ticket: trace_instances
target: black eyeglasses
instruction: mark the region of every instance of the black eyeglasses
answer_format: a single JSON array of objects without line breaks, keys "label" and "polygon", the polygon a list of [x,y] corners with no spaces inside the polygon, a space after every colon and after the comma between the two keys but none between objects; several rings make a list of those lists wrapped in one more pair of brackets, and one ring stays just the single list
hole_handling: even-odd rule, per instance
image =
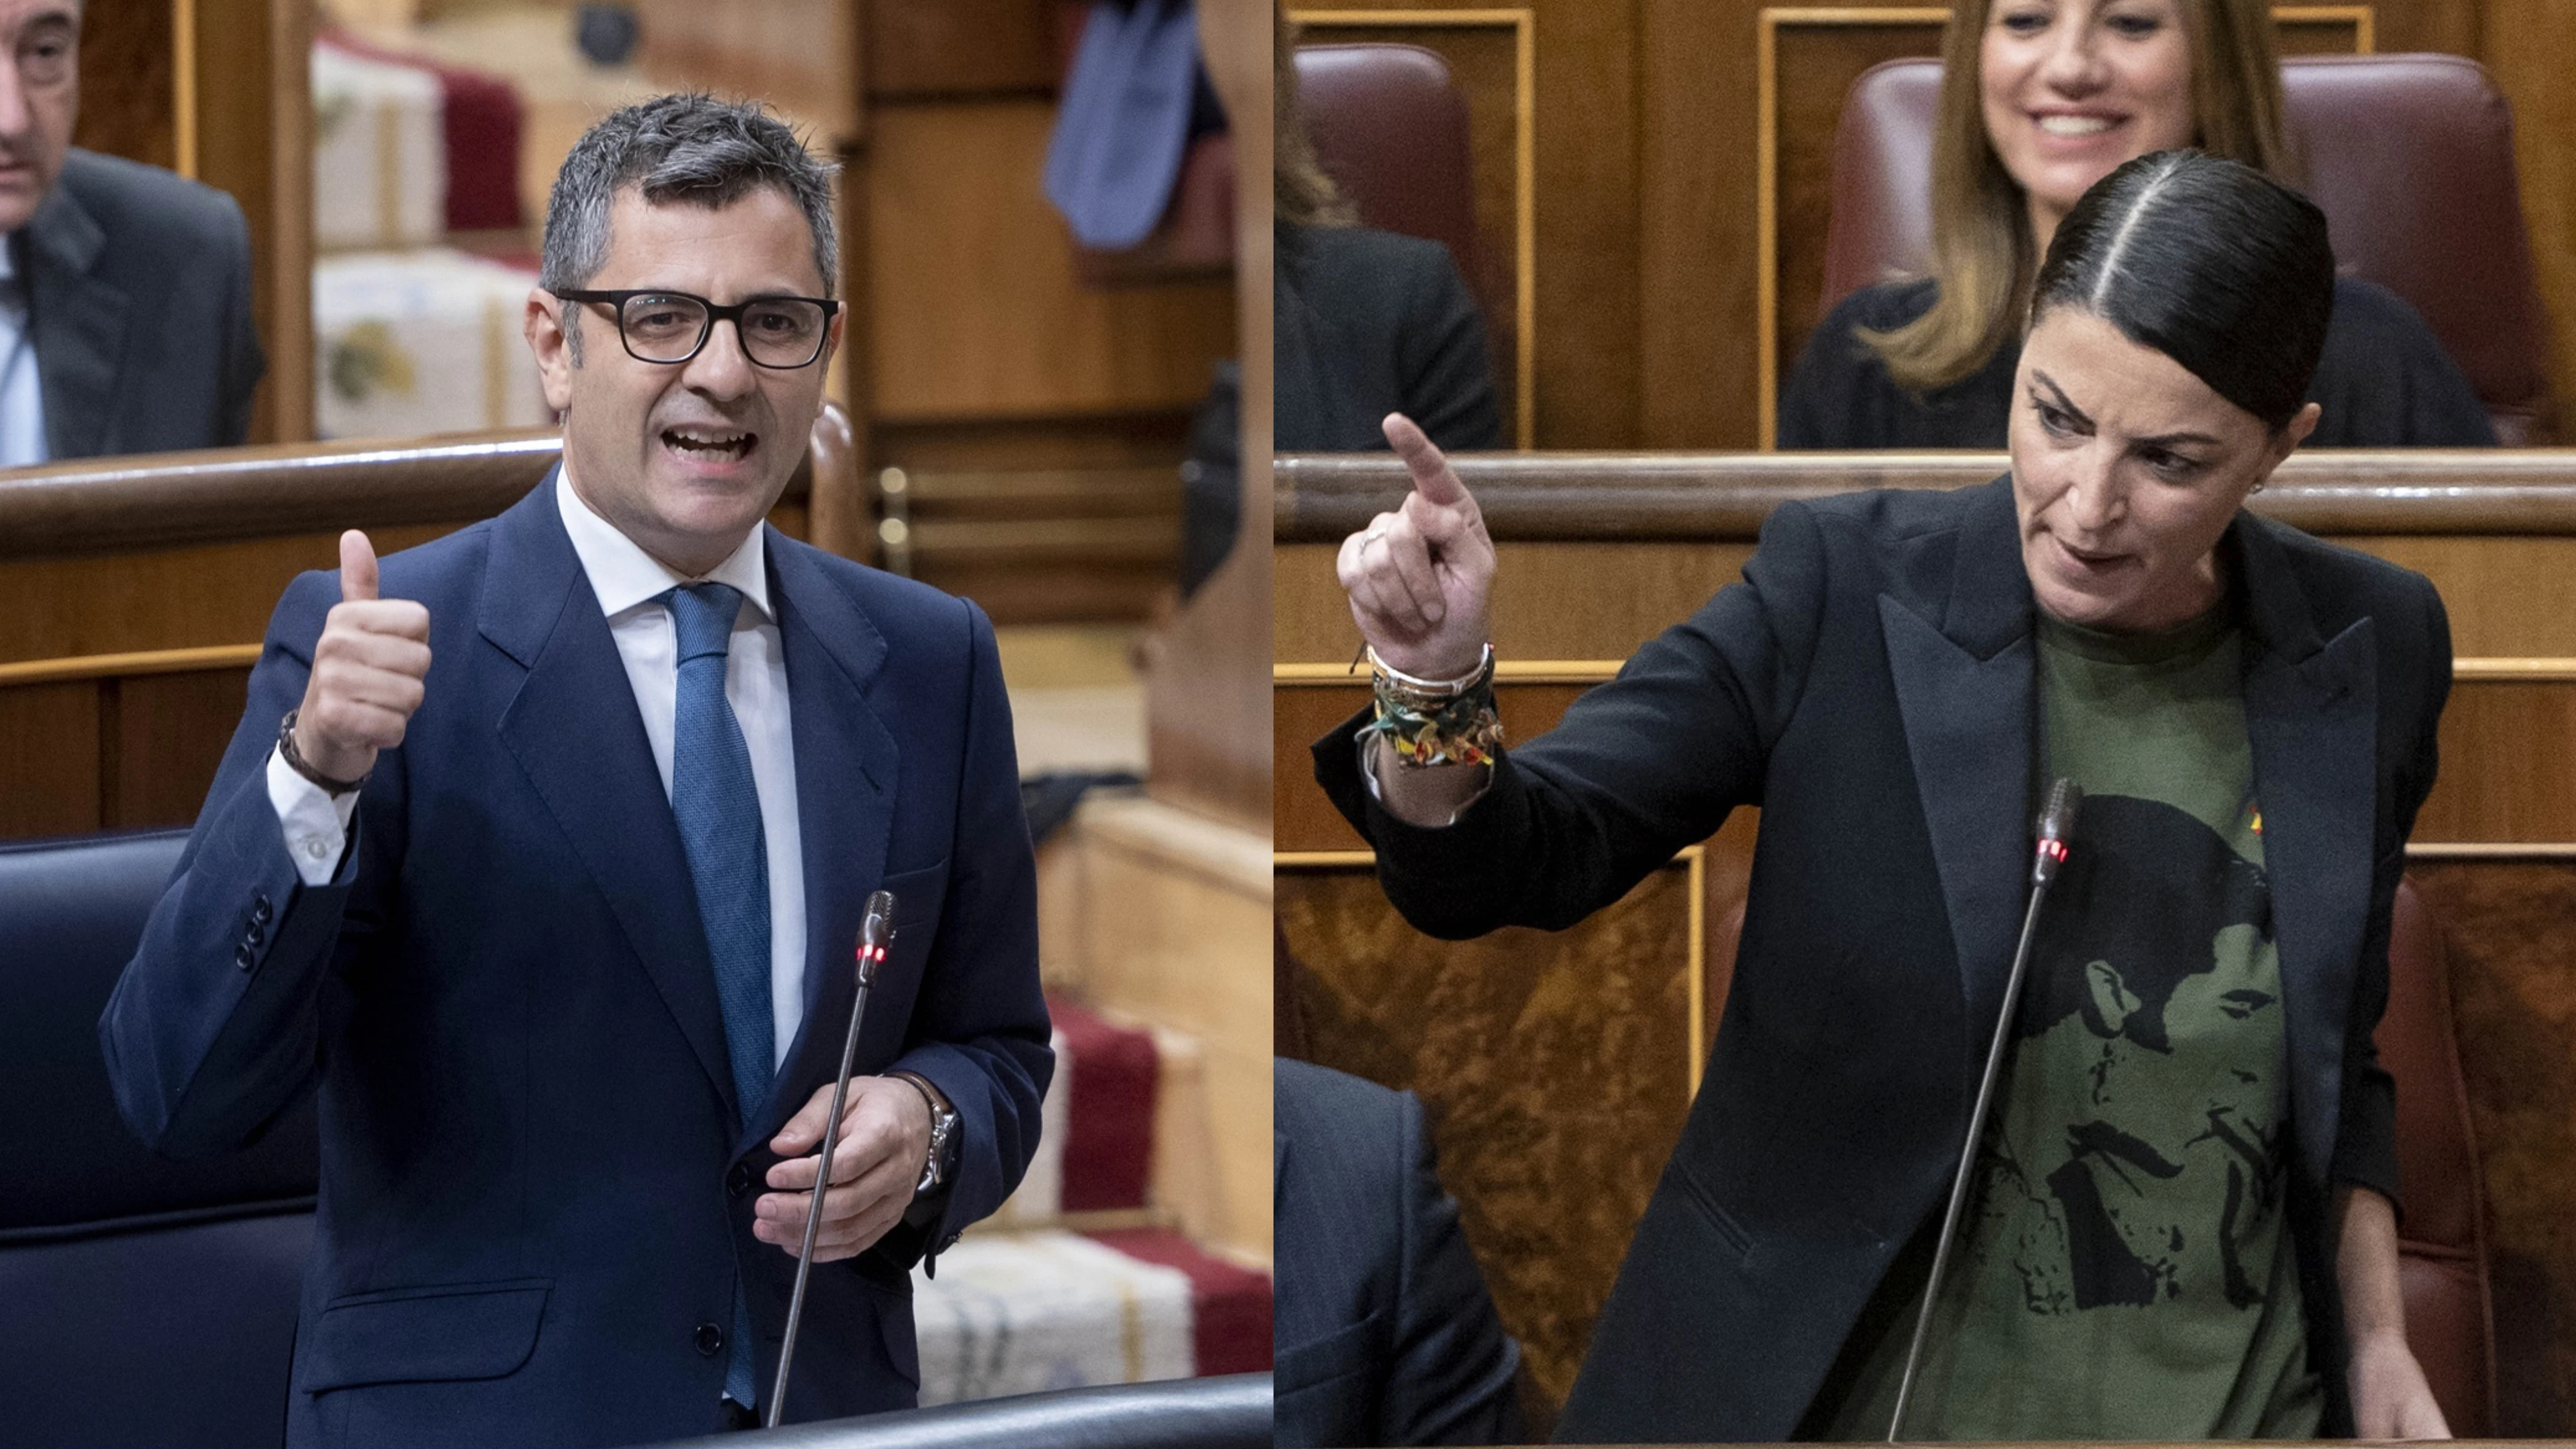
[{"label": "black eyeglasses", "polygon": [[553,294],[567,302],[604,304],[614,307],[623,346],[637,360],[659,364],[685,364],[702,349],[716,321],[732,319],[746,356],[756,365],[786,371],[811,365],[819,356],[828,333],[828,323],[841,305],[837,300],[788,296],[762,296],[724,307],[684,291],[639,290],[560,290]]}]

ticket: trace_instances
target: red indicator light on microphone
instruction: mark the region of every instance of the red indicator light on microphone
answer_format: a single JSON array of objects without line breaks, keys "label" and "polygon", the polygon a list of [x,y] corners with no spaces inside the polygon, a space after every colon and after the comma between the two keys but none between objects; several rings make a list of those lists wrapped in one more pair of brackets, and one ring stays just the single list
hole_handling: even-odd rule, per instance
[{"label": "red indicator light on microphone", "polygon": [[2062,863],[2067,854],[2067,848],[2063,840],[2043,840],[2040,844],[2041,850],[2053,860]]}]

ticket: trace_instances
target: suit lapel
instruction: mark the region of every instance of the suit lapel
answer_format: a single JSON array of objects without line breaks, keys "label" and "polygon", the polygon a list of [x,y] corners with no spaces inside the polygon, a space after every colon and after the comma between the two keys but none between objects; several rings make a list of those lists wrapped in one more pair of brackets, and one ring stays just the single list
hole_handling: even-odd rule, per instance
[{"label": "suit lapel", "polygon": [[[896,740],[867,696],[867,685],[885,660],[886,644],[875,627],[804,549],[772,531],[766,547],[789,685],[807,916],[804,1020],[784,1060],[782,1083],[800,1085],[834,1078],[855,992],[854,947],[865,900],[885,879],[892,828],[899,753]],[[802,1103],[802,1094],[792,1089],[774,1091],[763,1121],[749,1125],[748,1141],[765,1141]]]},{"label": "suit lapel", "polygon": [[707,941],[678,832],[619,653],[560,520],[551,471],[542,485],[498,520],[486,569],[479,624],[482,634],[526,671],[497,722],[498,736],[573,845],[730,1114],[737,1107]]},{"label": "suit lapel", "polygon": [[2260,520],[2245,516],[2234,531],[2248,614],[2244,707],[2272,895],[2274,935],[2283,985],[2298,1139],[2310,1172],[2324,1181],[2336,1140],[2345,1033],[2374,866],[2377,720],[2375,627],[2362,617],[2329,640],[2321,640],[2284,558]]},{"label": "suit lapel", "polygon": [[1884,638],[1907,743],[1961,970],[1969,1068],[1974,1070],[1997,1011],[2024,903],[2023,868],[2030,839],[2030,763],[2033,757],[2033,606],[2020,559],[2009,484],[1997,483],[1975,500],[1959,532],[1950,599],[1938,627],[1892,596],[1879,598]]},{"label": "suit lapel", "polygon": [[102,229],[65,187],[57,184],[25,228],[26,247],[15,260],[26,279],[49,455],[56,460],[115,451],[110,425],[115,409],[117,359],[123,354],[130,304],[127,292],[90,273],[106,241]]}]

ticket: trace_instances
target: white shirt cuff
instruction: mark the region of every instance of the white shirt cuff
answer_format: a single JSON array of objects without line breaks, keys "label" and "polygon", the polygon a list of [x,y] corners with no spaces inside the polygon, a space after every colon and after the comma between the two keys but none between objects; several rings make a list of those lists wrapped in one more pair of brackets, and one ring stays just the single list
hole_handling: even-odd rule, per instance
[{"label": "white shirt cuff", "polygon": [[268,761],[266,778],[269,797],[282,825],[285,847],[305,885],[316,887],[327,885],[336,873],[346,845],[348,831],[359,797],[357,791],[335,797],[298,773],[285,762],[281,751],[273,747]]}]

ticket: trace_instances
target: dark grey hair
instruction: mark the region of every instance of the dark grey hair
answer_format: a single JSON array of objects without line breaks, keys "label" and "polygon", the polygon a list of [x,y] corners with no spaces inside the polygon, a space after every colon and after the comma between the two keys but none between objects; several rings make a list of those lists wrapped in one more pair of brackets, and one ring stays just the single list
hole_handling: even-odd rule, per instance
[{"label": "dark grey hair", "polygon": [[[827,297],[836,290],[837,246],[830,188],[835,165],[816,159],[792,130],[757,104],[723,101],[703,93],[672,94],[620,109],[593,125],[570,150],[552,187],[543,239],[540,286],[548,290],[581,289],[605,266],[610,248],[610,211],[617,192],[634,184],[652,204],[687,203],[713,210],[732,203],[756,187],[776,187],[798,206],[811,230],[814,259]],[[574,363],[579,363],[579,333],[567,327]]]}]

